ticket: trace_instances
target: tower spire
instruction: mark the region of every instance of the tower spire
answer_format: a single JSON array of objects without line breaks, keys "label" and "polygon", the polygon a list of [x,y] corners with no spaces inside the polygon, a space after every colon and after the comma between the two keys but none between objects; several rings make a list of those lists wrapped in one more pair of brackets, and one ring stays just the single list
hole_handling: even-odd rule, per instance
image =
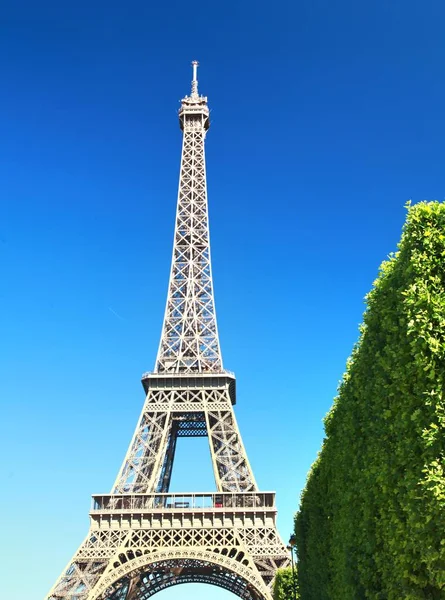
[{"label": "tower spire", "polygon": [[196,60],[192,62],[193,72],[193,77],[191,85],[191,97],[195,99],[196,98],[198,98],[198,86],[197,71],[199,64]]}]

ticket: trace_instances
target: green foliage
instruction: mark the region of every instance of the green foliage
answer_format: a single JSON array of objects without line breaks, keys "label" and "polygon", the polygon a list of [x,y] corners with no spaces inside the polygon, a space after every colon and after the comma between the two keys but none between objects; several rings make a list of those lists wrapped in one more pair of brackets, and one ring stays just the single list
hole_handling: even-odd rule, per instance
[{"label": "green foliage", "polygon": [[[284,568],[278,570],[275,576],[273,587],[273,596],[274,600],[292,600],[295,598],[294,594],[293,581],[292,568]],[[297,584],[296,586],[296,598],[299,599],[300,597],[298,593]],[[295,579],[297,579],[297,573],[296,566],[294,571],[295,575]]]},{"label": "green foliage", "polygon": [[398,252],[382,264],[378,278],[369,294],[360,339],[353,352],[333,406],[325,419],[326,437],[320,454],[310,472],[295,521],[299,562],[299,587],[302,600],[428,600],[445,599],[445,395],[445,203],[423,202],[409,208]]}]

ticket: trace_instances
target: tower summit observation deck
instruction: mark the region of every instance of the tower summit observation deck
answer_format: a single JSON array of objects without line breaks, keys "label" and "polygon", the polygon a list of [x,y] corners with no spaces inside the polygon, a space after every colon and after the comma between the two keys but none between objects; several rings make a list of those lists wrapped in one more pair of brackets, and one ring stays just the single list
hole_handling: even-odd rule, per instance
[{"label": "tower summit observation deck", "polygon": [[[192,582],[210,583],[229,590],[244,600],[272,600],[271,587],[276,569],[289,564],[286,549],[276,530],[275,493],[259,491],[243,445],[233,409],[235,402],[235,375],[223,369],[216,319],[211,266],[204,143],[209,126],[208,98],[198,95],[197,62],[193,61],[192,95],[182,98],[179,116],[183,139],[172,262],[163,328],[154,371],[143,375],[142,381],[146,397],[136,429],[111,493],[93,496],[89,533],[48,595],[46,600],[144,600],[169,586]],[[199,437],[208,437],[216,490],[208,493],[169,493],[170,482],[178,437]]]}]

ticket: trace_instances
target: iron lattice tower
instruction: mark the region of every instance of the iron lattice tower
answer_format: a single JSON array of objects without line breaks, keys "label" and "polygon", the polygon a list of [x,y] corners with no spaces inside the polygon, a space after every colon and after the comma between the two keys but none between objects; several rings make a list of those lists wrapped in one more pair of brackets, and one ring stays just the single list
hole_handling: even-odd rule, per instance
[{"label": "iron lattice tower", "polygon": [[[194,61],[191,95],[182,99],[179,117],[183,140],[172,264],[162,335],[154,371],[143,375],[142,381],[146,398],[138,424],[111,494],[93,496],[89,533],[48,595],[46,600],[144,600],[170,585],[192,582],[210,583],[229,590],[244,600],[271,600],[271,585],[276,569],[289,563],[285,547],[276,530],[275,494],[258,490],[240,435],[233,410],[236,398],[234,374],[223,369],[216,319],[211,269],[204,142],[210,124],[207,98],[198,94],[197,65]],[[208,436],[217,493],[168,493],[177,439],[182,436]]]}]

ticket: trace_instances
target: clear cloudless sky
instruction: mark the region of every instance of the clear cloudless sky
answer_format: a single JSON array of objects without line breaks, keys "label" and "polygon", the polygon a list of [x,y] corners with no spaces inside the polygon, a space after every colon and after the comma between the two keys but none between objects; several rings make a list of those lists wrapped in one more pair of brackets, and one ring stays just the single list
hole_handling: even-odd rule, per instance
[{"label": "clear cloudless sky", "polygon": [[[262,490],[276,490],[281,534],[287,540],[305,479],[323,439],[322,418],[329,408],[358,332],[365,296],[377,274],[379,264],[397,245],[405,215],[404,202],[444,198],[445,3],[441,0],[338,0],[178,2],[79,0],[75,2],[3,2],[0,23],[1,92],[0,97],[0,429],[2,536],[2,599],[41,600],[87,533],[90,494],[110,491],[144,401],[139,375],[154,366],[164,309],[170,263],[181,144],[177,113],[180,98],[189,92],[192,59],[200,60],[200,91],[209,97],[212,119],[206,147],[216,305],[225,367],[236,371],[238,386],[237,418],[258,483]],[[173,480],[174,490],[214,489],[206,440],[181,440]],[[199,585],[174,587],[158,595],[163,599],[230,599],[232,594]]]}]

